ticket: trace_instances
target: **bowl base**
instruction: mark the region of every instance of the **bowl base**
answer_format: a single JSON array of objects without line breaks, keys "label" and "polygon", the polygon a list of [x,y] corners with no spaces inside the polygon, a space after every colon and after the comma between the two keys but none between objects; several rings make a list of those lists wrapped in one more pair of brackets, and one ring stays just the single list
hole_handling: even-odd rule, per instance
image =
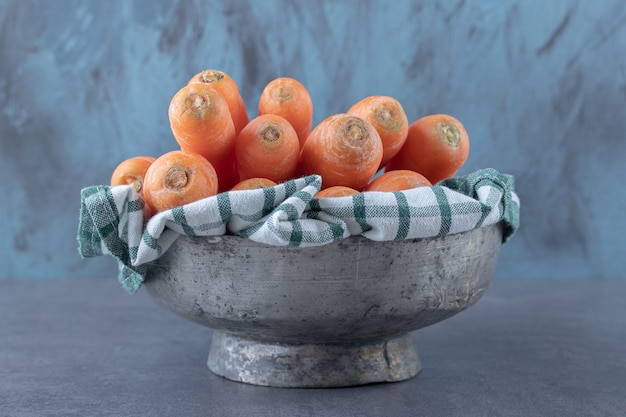
[{"label": "bowl base", "polygon": [[337,344],[296,344],[274,343],[249,339],[215,330],[212,337],[207,364],[212,372],[228,379],[255,385],[300,388],[344,387],[383,382],[394,382],[408,379],[418,374],[421,369],[421,365],[412,333],[384,340]]}]

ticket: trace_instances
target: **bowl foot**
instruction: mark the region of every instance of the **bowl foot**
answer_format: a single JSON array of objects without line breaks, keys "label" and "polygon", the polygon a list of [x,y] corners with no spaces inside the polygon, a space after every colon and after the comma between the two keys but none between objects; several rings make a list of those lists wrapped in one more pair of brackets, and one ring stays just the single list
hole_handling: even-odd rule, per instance
[{"label": "bowl foot", "polygon": [[214,330],[207,363],[210,370],[216,374],[231,380],[257,385],[280,387],[332,387],[351,386],[382,382],[392,382],[406,380],[418,374],[421,369],[421,365],[412,333],[389,339],[361,343],[329,344],[295,344],[273,343],[248,339]]}]

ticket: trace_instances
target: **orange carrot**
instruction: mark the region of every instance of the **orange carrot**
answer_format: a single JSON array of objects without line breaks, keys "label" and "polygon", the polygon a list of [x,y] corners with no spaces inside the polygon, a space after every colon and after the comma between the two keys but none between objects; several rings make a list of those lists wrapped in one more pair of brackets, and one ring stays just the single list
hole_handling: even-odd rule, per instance
[{"label": "orange carrot", "polygon": [[248,190],[255,189],[272,187],[277,185],[276,182],[270,180],[265,178],[254,177],[256,178],[249,178],[238,183],[230,189],[231,191],[240,190]]},{"label": "orange carrot", "polygon": [[110,181],[110,186],[121,185],[132,185],[137,193],[142,194],[145,174],[149,167],[156,158],[149,156],[137,156],[125,160],[118,164],[112,174]]},{"label": "orange carrot", "polygon": [[238,134],[249,121],[245,103],[240,93],[237,83],[225,72],[213,69],[207,69],[196,74],[189,80],[188,84],[206,84],[213,87],[223,96],[227,103],[234,125],[236,134]]},{"label": "orange carrot", "polygon": [[383,146],[379,135],[372,125],[362,118],[344,113],[329,116],[314,128],[303,146],[300,157],[301,172],[305,175],[317,174],[322,176],[322,187],[326,188],[337,185],[347,186],[359,191],[363,189],[377,171],[383,156]]},{"label": "orange carrot", "polygon": [[218,179],[215,170],[210,162],[200,155],[195,153],[181,150],[175,150],[162,155],[154,161],[148,169],[144,181],[144,198],[149,206],[157,212],[166,210],[196,201],[216,194],[218,190]]},{"label": "orange carrot", "polygon": [[295,130],[285,118],[272,114],[265,114],[252,119],[238,135],[235,145],[235,160],[240,180],[256,177],[263,177],[278,183],[293,178],[298,164],[300,150],[298,138]]},{"label": "orange carrot", "polygon": [[350,187],[342,186],[331,186],[316,193],[315,198],[320,198],[341,197],[354,195],[360,192]]},{"label": "orange carrot", "polygon": [[431,182],[422,175],[416,172],[408,170],[396,170],[385,172],[371,181],[365,188],[364,191],[401,191],[424,186],[432,186]]},{"label": "orange carrot", "polygon": [[237,172],[235,163],[234,148],[228,155],[221,159],[211,162],[216,171],[218,178],[218,186],[219,184],[218,192],[222,192],[227,191],[232,188],[235,184],[239,182],[239,176]]},{"label": "orange carrot", "polygon": [[295,79],[288,77],[281,77],[272,80],[266,85],[261,94],[258,105],[258,114],[274,114],[282,116],[289,121],[297,133],[301,148],[312,128],[313,105],[312,100],[308,91],[305,86]]},{"label": "orange carrot", "polygon": [[383,145],[383,156],[380,168],[387,164],[390,159],[396,155],[406,141],[408,130],[408,121],[407,116],[400,102],[394,98],[389,96],[370,96],[362,99],[354,104],[347,113],[359,116],[370,122],[380,135]]},{"label": "orange carrot", "polygon": [[410,124],[406,142],[396,156],[390,160],[386,167],[386,171],[401,169],[406,169],[421,173],[433,184],[447,178],[453,177],[465,162],[469,152],[469,137],[463,125],[454,117],[444,114],[436,114],[423,117]]},{"label": "orange carrot", "polygon": [[226,101],[215,89],[206,84],[190,84],[181,88],[173,97],[170,103],[168,113],[172,132],[181,149],[198,153],[213,163],[227,157],[233,148],[236,137],[234,126]]}]

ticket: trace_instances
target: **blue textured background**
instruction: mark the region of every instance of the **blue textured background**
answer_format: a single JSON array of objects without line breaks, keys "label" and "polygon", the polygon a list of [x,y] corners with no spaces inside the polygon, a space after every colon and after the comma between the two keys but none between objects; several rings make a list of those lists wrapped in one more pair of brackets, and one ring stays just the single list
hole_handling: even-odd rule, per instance
[{"label": "blue textured background", "polygon": [[626,170],[626,12],[623,0],[582,0],[318,1],[242,0],[218,1],[68,1],[0,0],[0,278],[103,277],[117,273],[112,257],[82,261],[77,254],[76,236],[80,189],[87,185],[107,183],[118,161],[137,154],[159,155],[176,147],[168,126],[167,109],[171,96],[195,73],[206,68],[223,69],[238,82],[252,118],[256,115],[256,102],[264,84],[276,76],[293,76],[308,86],[315,105],[315,123],[331,113],[345,111],[354,101],[371,94],[391,95],[402,101],[410,120],[432,112],[450,113],[463,121],[471,137],[470,157],[462,173],[489,166],[514,175],[522,202],[522,228],[502,250],[496,278],[626,278],[626,247],[624,243],[626,196],[623,187]]}]

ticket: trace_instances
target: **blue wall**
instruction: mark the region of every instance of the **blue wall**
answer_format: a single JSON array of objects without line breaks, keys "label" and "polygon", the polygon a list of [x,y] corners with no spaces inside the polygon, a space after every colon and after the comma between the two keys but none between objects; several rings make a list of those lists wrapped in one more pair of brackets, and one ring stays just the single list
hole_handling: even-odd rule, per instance
[{"label": "blue wall", "polygon": [[168,126],[167,109],[171,96],[195,73],[206,68],[223,69],[239,83],[251,117],[256,116],[256,101],[265,83],[276,76],[293,76],[308,86],[315,104],[315,121],[348,108],[355,101],[371,93],[398,97],[411,120],[432,112],[452,113],[466,125],[473,145],[463,173],[488,166],[515,175],[522,204],[522,228],[502,250],[496,278],[626,278],[626,247],[624,243],[626,195],[622,188],[626,172],[626,13],[623,0],[565,0],[317,1],[299,0],[159,1],[147,0],[69,1],[0,0],[0,249],[0,278],[103,277],[117,273],[112,257],[82,261],[77,254],[76,235],[80,188],[108,182],[112,170],[120,160],[139,154],[159,155],[176,147]]}]

